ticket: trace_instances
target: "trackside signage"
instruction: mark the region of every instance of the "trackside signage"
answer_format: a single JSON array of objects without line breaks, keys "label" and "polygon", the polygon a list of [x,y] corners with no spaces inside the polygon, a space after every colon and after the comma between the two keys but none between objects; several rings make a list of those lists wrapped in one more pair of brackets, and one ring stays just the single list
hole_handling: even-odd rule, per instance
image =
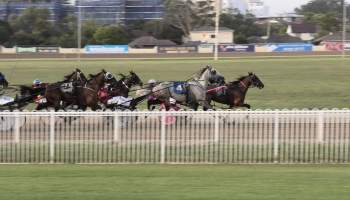
[{"label": "trackside signage", "polygon": [[255,45],[243,45],[227,44],[221,44],[223,45],[219,45],[219,52],[255,52]]},{"label": "trackside signage", "polygon": [[85,52],[87,53],[104,54],[119,54],[128,53],[129,48],[128,45],[88,45],[86,46],[85,47]]},{"label": "trackside signage", "polygon": [[313,46],[312,44],[300,43],[281,43],[279,44],[268,44],[268,49],[272,52],[310,52],[313,50]]}]

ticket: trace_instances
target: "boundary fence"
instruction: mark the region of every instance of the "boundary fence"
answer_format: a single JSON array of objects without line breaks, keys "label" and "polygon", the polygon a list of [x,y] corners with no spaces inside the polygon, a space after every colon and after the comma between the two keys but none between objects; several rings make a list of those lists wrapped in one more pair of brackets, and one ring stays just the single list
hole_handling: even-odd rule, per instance
[{"label": "boundary fence", "polygon": [[321,110],[307,111],[297,110],[293,111],[281,110],[279,111],[214,111],[148,112],[14,112],[0,112],[0,163],[157,163],[196,164],[218,163],[222,164],[247,163],[350,163],[350,110]]}]

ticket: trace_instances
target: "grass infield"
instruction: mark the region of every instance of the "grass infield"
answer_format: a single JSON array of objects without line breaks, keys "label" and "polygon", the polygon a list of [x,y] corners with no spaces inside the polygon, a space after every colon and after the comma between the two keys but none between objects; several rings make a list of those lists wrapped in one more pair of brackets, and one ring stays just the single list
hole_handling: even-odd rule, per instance
[{"label": "grass infield", "polygon": [[343,200],[349,199],[350,191],[350,166],[338,166],[288,165],[284,166],[274,165],[240,165],[236,166],[226,165],[203,165],[199,166],[193,165],[188,166],[178,165],[88,165],[2,165],[0,169],[0,182],[1,194],[0,199],[22,200],[59,199],[82,199],[86,200],[95,199],[148,200],[163,200],[194,199],[198,200],[227,199],[251,200],[262,199],[270,200],[291,199],[305,200],[309,199],[328,200],[332,199]]},{"label": "grass infield", "polygon": [[349,91],[348,93],[350,72],[350,59],[343,59],[335,57],[305,58],[256,58],[252,59],[246,58],[243,59],[237,58],[228,59],[216,62],[209,60],[126,60],[105,60],[95,61],[91,60],[78,62],[69,60],[33,61],[4,61],[0,62],[0,71],[6,74],[11,84],[31,84],[34,78],[38,78],[45,82],[52,82],[62,80],[63,75],[70,73],[76,67],[81,68],[86,74],[91,73],[96,73],[103,68],[116,74],[121,73],[125,73],[129,70],[134,70],[145,82],[149,79],[153,78],[159,80],[185,80],[196,71],[207,64],[211,64],[224,74],[228,81],[234,80],[241,75],[245,75],[249,72],[255,72],[265,84],[264,90],[252,89],[248,92],[247,102],[251,104],[253,109],[300,108],[340,108],[349,107],[350,97]]}]

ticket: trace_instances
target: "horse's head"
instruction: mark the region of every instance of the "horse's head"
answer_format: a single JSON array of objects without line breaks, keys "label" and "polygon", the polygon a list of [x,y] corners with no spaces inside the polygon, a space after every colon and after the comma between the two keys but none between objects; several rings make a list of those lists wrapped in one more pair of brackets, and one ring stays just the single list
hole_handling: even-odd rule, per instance
[{"label": "horse's head", "polygon": [[132,85],[130,86],[134,85],[137,85],[142,86],[143,84],[143,82],[142,81],[136,73],[132,71],[129,72],[130,75],[127,79],[128,84]]},{"label": "horse's head", "polygon": [[88,80],[87,79],[83,73],[80,69],[75,69],[75,71],[70,74],[65,76],[64,79],[64,81],[76,82],[80,83],[84,83]]},{"label": "horse's head", "polygon": [[107,81],[108,72],[107,72],[104,70],[101,71],[101,72],[95,75],[89,74],[90,78],[89,83],[91,84],[95,84],[99,87],[102,87]]},{"label": "horse's head", "polygon": [[264,84],[263,83],[256,74],[250,72],[248,76],[250,78],[252,86],[255,87],[259,88],[260,89],[264,88]]},{"label": "horse's head", "polygon": [[[198,75],[199,75],[199,79],[198,77],[197,80],[206,82],[212,84],[223,84],[225,83],[225,79],[216,69],[209,65],[208,64],[205,68],[201,69],[201,70]],[[195,79],[196,81],[196,78]]]}]

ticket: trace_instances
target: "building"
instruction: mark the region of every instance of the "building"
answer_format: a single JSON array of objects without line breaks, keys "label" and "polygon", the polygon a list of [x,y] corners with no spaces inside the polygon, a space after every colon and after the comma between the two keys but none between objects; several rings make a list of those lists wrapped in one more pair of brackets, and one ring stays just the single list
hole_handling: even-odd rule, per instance
[{"label": "building", "polygon": [[317,33],[316,26],[312,24],[300,23],[292,23],[288,25],[287,32],[288,35],[293,37],[297,37],[304,41],[310,41],[314,39]]},{"label": "building", "polygon": [[[186,38],[187,41],[183,41],[186,42],[194,42],[207,43],[211,44],[215,43],[215,27],[208,26],[204,26],[193,30],[190,33],[189,38]],[[223,44],[226,43],[232,44],[234,41],[234,31],[228,28],[224,27],[220,27],[219,32],[219,43]]]},{"label": "building", "polygon": [[247,0],[222,0],[222,8],[223,12],[231,12],[236,10],[240,13],[242,14],[246,14],[248,9],[248,4]]},{"label": "building", "polygon": [[126,24],[131,23],[138,20],[158,20],[163,18],[164,6],[161,0],[79,0],[75,1],[76,10],[77,14],[80,6],[81,17],[82,21],[93,20],[100,24]]},{"label": "building", "polygon": [[55,22],[62,18],[65,12],[65,5],[60,0],[42,1],[37,1],[33,2],[24,0],[22,1],[12,1],[8,0],[10,1],[5,1],[0,3],[0,20],[4,20],[6,21],[8,20],[10,16],[17,16],[21,15],[22,12],[28,8],[33,7],[41,9],[45,9],[49,10],[50,14],[50,18],[49,21]]},{"label": "building", "polygon": [[256,16],[257,17],[261,17],[270,15],[269,14],[269,10],[267,6],[266,6],[262,0],[247,0],[248,6],[248,12]]},{"label": "building", "polygon": [[126,23],[131,23],[136,20],[159,20],[163,18],[164,10],[163,0],[128,0],[126,1],[125,12],[125,17]]},{"label": "building", "polygon": [[75,4],[77,15],[80,12],[81,21],[90,21],[92,20],[100,24],[113,24],[124,23],[125,17],[125,0],[77,0],[76,2],[75,0]]}]

